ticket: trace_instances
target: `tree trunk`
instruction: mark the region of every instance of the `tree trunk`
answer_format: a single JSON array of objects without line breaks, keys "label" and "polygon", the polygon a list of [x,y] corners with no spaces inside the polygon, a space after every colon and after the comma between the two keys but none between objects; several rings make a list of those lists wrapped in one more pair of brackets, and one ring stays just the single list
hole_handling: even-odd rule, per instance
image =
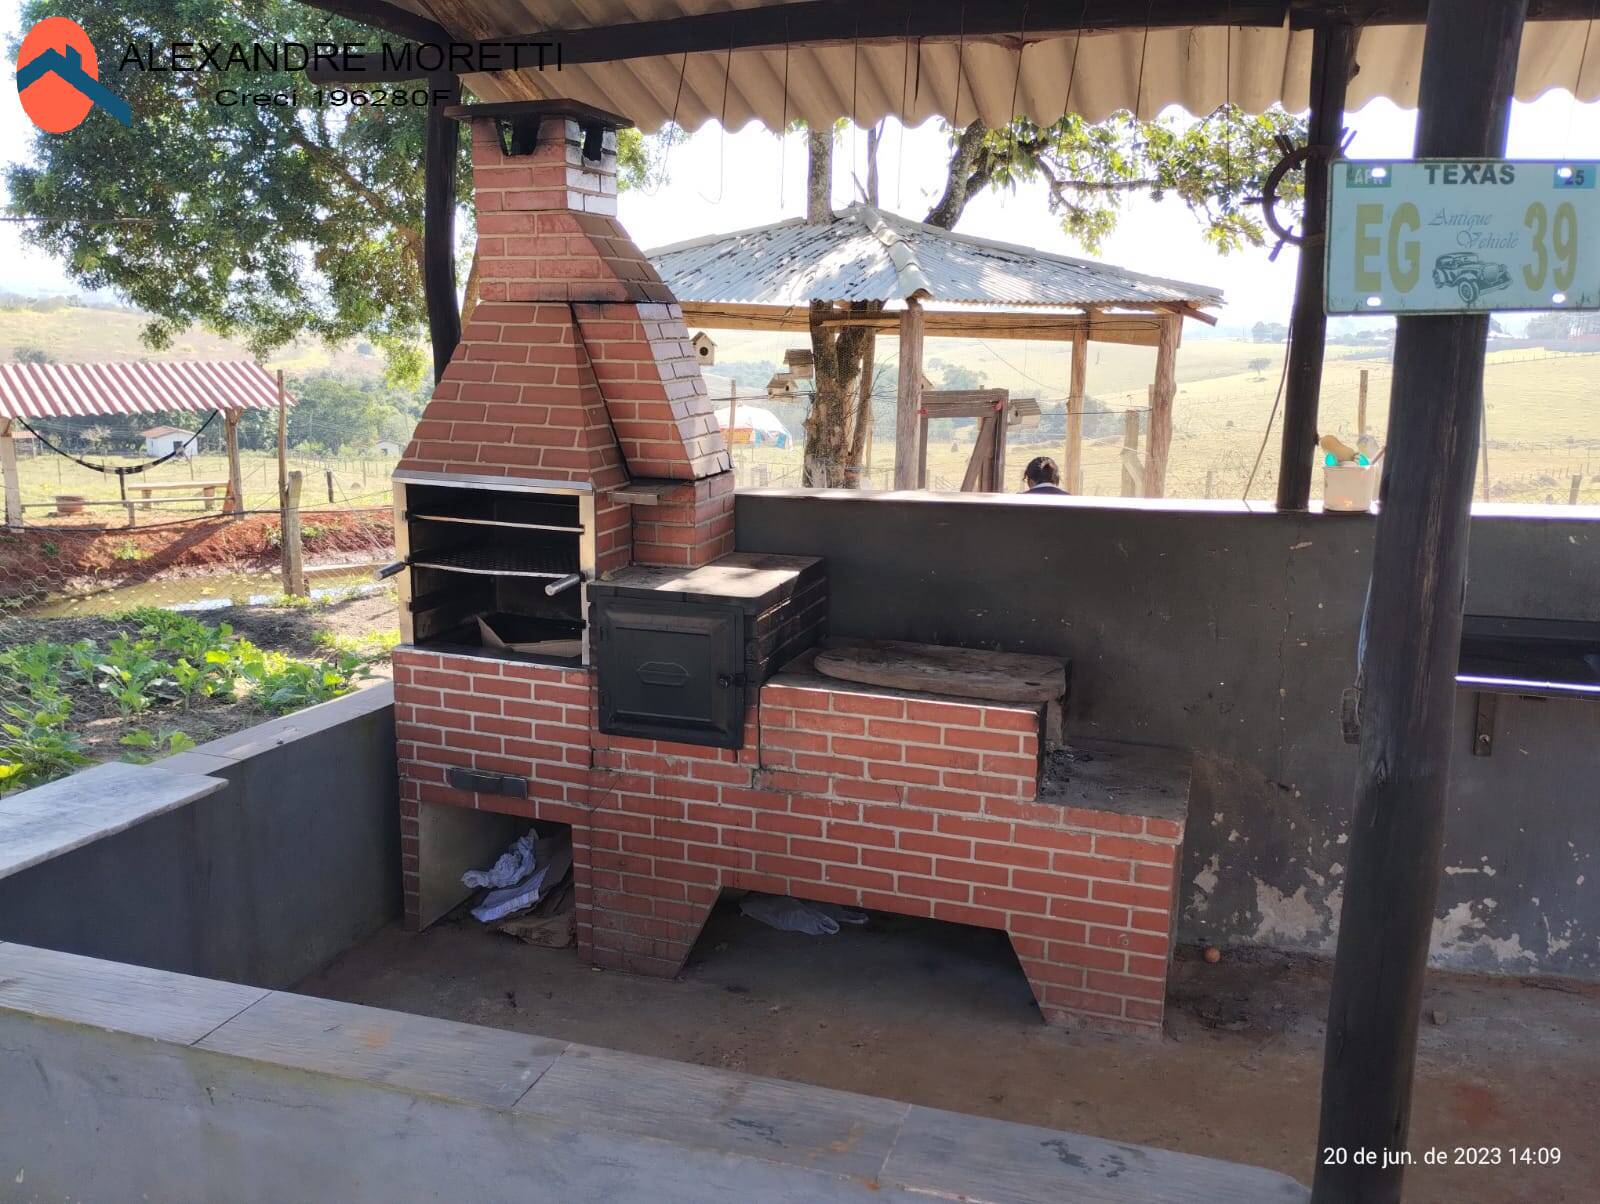
[{"label": "tree trunk", "polygon": [[867,129],[867,175],[865,187],[866,204],[877,208],[880,203],[878,157],[883,131],[883,123],[881,122]]},{"label": "tree trunk", "polygon": [[808,154],[807,205],[806,219],[809,223],[829,220],[833,214],[831,206],[833,157],[833,130],[827,126],[820,128],[808,126],[807,141]]},{"label": "tree trunk", "polygon": [[924,219],[925,223],[947,229],[953,229],[971,195],[987,183],[987,171],[979,172],[978,163],[984,137],[988,130],[981,120],[975,120],[961,132],[951,156],[944,193]]},{"label": "tree trunk", "polygon": [[[828,327],[822,323],[838,313],[829,302],[813,301],[810,305],[810,328],[814,360],[814,399],[805,423],[806,444],[804,484],[813,487],[845,487],[849,482],[851,465],[860,462],[851,458],[850,417],[859,404],[857,393],[863,350],[868,332],[860,327]],[[852,312],[869,313],[879,311],[880,305],[854,306]]]},{"label": "tree trunk", "polygon": [[872,402],[876,333],[868,329],[864,335],[860,363],[858,399],[848,447],[848,484],[853,488],[861,488],[861,471],[873,423]]},{"label": "tree trunk", "polygon": [[470,322],[479,299],[480,285],[480,257],[476,244],[465,283],[461,315],[461,324],[464,330]]}]

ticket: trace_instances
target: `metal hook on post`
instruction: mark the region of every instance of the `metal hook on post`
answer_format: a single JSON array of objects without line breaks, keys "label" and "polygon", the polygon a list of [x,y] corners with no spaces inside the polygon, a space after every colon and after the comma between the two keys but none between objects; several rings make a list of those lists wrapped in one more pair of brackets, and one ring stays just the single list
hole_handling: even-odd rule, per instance
[{"label": "metal hook on post", "polygon": [[1246,199],[1261,205],[1265,222],[1277,239],[1268,260],[1274,262],[1285,245],[1304,246],[1304,235],[1283,224],[1276,213],[1277,191],[1283,179],[1292,171],[1304,166],[1307,160],[1319,154],[1332,158],[1342,155],[1353,139],[1354,131],[1343,130],[1338,147],[1326,148],[1308,144],[1297,146],[1284,134],[1275,135],[1275,141],[1283,156],[1268,174],[1261,196]]}]

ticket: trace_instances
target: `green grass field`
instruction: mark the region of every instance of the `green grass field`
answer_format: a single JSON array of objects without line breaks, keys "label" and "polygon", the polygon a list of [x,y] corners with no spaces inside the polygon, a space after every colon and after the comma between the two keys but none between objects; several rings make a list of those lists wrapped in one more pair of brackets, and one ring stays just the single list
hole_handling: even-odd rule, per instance
[{"label": "green grass field", "polygon": [[[383,506],[391,497],[390,477],[394,460],[313,457],[290,452],[287,469],[302,472],[302,508]],[[76,494],[97,503],[120,501],[117,476],[93,471],[43,450],[36,456],[19,456],[19,476],[26,519],[31,523],[50,523],[57,494]],[[278,506],[277,460],[274,454],[244,451],[241,458],[245,510],[275,510]],[[217,453],[199,455],[188,461],[174,460],[127,480],[131,483],[183,484],[189,481],[227,480],[226,456]],[[181,489],[155,495],[152,504],[135,511],[141,525],[194,515],[203,509],[197,492]],[[126,512],[120,505],[90,505],[85,512],[107,526],[126,523]],[[85,455],[85,460],[110,465],[138,463],[134,458]],[[329,502],[327,473],[333,473],[333,502]]]},{"label": "green grass field", "polygon": [[[39,349],[60,362],[186,359],[254,359],[245,344],[222,338],[195,326],[181,335],[165,350],[153,353],[139,338],[147,319],[134,311],[64,306],[56,309],[0,308],[0,359],[10,359],[23,349]],[[363,354],[353,346],[332,348],[314,339],[297,340],[268,358],[268,366],[294,375],[326,371],[363,378],[382,376],[384,364],[380,353]]]},{"label": "green grass field", "polygon": [[[1534,348],[1489,354],[1485,382],[1489,472],[1487,490],[1480,471],[1477,495],[1480,500],[1567,503],[1573,475],[1581,478],[1579,502],[1600,504],[1600,355],[1564,355]],[[1168,496],[1204,498],[1209,477],[1213,497],[1241,497],[1267,427],[1282,368],[1284,347],[1230,339],[1187,338],[1179,352],[1173,442],[1168,471]],[[929,339],[924,361],[941,360],[982,374],[986,385],[1040,398],[1047,412],[1061,407],[1069,371],[1067,348],[1062,344]],[[1325,363],[1318,429],[1354,441],[1360,372],[1368,371],[1368,428],[1382,440],[1390,403],[1391,368],[1374,350],[1332,345]],[[1144,410],[1155,358],[1153,349],[1092,344],[1087,385],[1091,410]],[[1086,493],[1112,496],[1121,490],[1121,418],[1112,421],[1116,434],[1086,441],[1083,460]],[[719,331],[719,361],[781,360],[784,348],[803,345],[804,336]],[[970,453],[971,434],[935,424],[929,451],[930,477],[959,485]],[[803,452],[748,448],[736,451],[744,482],[763,466],[772,483],[798,484]],[[1016,472],[1034,454],[1062,455],[1061,439],[1023,432],[1012,437],[1007,464]],[[1249,497],[1272,498],[1276,486],[1279,426],[1275,421]],[[875,481],[893,461],[892,443],[874,438]],[[894,362],[895,339],[883,339],[877,352],[878,362]],[[1314,474],[1313,496],[1320,496],[1320,474]],[[1269,362],[1258,372],[1249,366],[1261,358]]]}]

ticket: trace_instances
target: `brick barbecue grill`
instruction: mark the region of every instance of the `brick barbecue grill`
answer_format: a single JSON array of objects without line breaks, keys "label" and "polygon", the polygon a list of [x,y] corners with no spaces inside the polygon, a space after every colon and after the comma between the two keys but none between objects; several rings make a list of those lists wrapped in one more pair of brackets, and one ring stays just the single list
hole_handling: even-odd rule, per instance
[{"label": "brick barbecue grill", "polygon": [[1068,781],[1054,781],[1043,750],[1044,708],[852,685],[811,671],[808,651],[826,635],[826,566],[814,558],[735,553],[730,463],[677,304],[615,219],[615,116],[571,104],[542,102],[470,107],[482,297],[394,475],[403,641],[394,656],[406,917],[412,928],[430,924],[461,901],[460,871],[493,855],[512,821],[571,825],[579,954],[598,965],[666,976],[678,972],[721,888],[755,889],[1006,930],[1045,1016],[1147,1034],[1159,1033],[1183,831],[1188,768],[1151,751],[1108,746],[1081,756]]}]

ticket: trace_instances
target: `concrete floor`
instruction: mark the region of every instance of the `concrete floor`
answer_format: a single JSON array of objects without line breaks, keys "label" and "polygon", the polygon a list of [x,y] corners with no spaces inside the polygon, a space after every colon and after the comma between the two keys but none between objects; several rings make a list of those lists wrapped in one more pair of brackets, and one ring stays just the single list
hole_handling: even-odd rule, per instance
[{"label": "concrete floor", "polygon": [[[724,903],[713,915],[684,973],[673,982],[598,971],[579,963],[574,950],[539,950],[481,930],[470,920],[449,920],[418,936],[388,927],[297,987],[307,993],[1070,1130],[1270,1167],[1310,1182],[1315,1142],[1327,966],[1313,962],[1231,956],[1215,967],[1187,955],[1175,967],[1166,1040],[1154,1042],[1063,1033],[1043,1027],[1007,942],[997,933],[878,915],[869,927],[818,939],[766,929]],[[1417,1166],[1407,1173],[1407,1201],[1594,1201],[1600,1177],[1600,990],[1443,974],[1433,977],[1426,998],[1410,1146],[1419,1158],[1427,1147],[1495,1147],[1501,1165]],[[1512,1165],[1507,1147],[1559,1147],[1558,1166]]]}]

